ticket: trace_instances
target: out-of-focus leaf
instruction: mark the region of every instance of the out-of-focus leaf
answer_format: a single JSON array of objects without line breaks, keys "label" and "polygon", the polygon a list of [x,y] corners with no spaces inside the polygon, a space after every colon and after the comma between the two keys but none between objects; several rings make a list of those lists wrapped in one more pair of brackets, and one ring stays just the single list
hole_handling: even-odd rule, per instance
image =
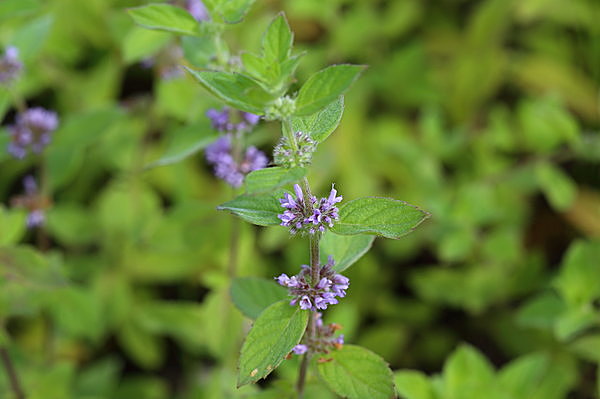
[{"label": "out-of-focus leaf", "polygon": [[597,238],[600,237],[600,195],[599,193],[588,188],[582,188],[580,187],[577,192],[577,195],[571,206],[564,214],[568,221],[584,233],[589,237]]},{"label": "out-of-focus leaf", "polygon": [[323,142],[338,126],[342,117],[344,109],[344,97],[340,96],[337,100],[335,100],[321,110],[311,115],[300,117],[291,117],[292,128],[294,132],[301,132],[309,134],[317,143]]},{"label": "out-of-focus leaf", "polygon": [[394,389],[392,372],[385,361],[376,354],[364,348],[353,345],[345,345],[341,348],[322,356],[324,360],[318,363],[317,367],[319,374],[330,388],[339,395],[352,399],[372,398],[377,399],[389,399],[394,397]]},{"label": "out-of-focus leaf", "polygon": [[17,243],[23,236],[26,230],[26,212],[21,209],[6,209],[0,204],[0,247],[8,246]]},{"label": "out-of-focus leaf", "polygon": [[600,259],[600,244],[596,242],[576,241],[570,247],[563,261],[560,272],[554,284],[568,304],[577,306],[589,303],[600,295],[600,285],[596,282],[600,281],[600,269],[597,265],[597,260]]},{"label": "out-of-focus leaf", "polygon": [[435,399],[435,394],[433,388],[426,375],[417,371],[407,370],[403,370],[395,373],[394,378],[396,389],[403,399]]},{"label": "out-of-focus leaf", "polygon": [[174,6],[169,4],[152,4],[144,6],[129,9],[128,13],[138,25],[142,26],[148,29],[153,29],[171,32],[186,35],[200,35],[199,25],[192,15],[183,8]]},{"label": "out-of-focus leaf", "polygon": [[[499,393],[493,390],[493,384],[495,376],[495,372],[491,364],[481,353],[471,346],[466,345],[462,345],[447,359],[444,365],[443,374],[445,397],[449,399],[476,398],[482,392],[489,392],[490,395]],[[495,395],[494,399],[500,395]]]},{"label": "out-of-focus leaf", "polygon": [[133,27],[127,34],[123,40],[122,45],[122,51],[125,62],[130,63],[139,61],[147,57],[151,56],[168,43],[172,39],[172,35],[162,32],[149,30],[143,28]]},{"label": "out-of-focus leaf", "polygon": [[414,206],[402,201],[388,198],[369,197],[365,197],[350,201],[342,205],[339,210],[339,219],[331,230],[337,234],[345,235],[366,234],[373,234],[396,239],[410,232],[426,219],[430,216],[428,213]]},{"label": "out-of-focus leaf", "polygon": [[244,17],[251,7],[255,0],[205,0],[204,3],[211,12],[211,16],[220,15],[225,23],[239,23]]},{"label": "out-of-focus leaf", "polygon": [[560,169],[549,163],[544,162],[538,164],[535,170],[538,181],[546,197],[552,206],[559,211],[566,210],[572,204],[576,197],[577,193],[577,187],[574,181]]},{"label": "out-of-focus leaf", "polygon": [[283,300],[287,297],[287,289],[280,286],[274,281],[261,278],[246,277],[244,278],[237,278],[232,281],[230,292],[233,302],[236,306],[243,314],[252,319],[256,319],[264,309],[276,302]]},{"label": "out-of-focus leaf", "polygon": [[298,344],[304,333],[308,322],[309,312],[301,310],[298,306],[290,306],[287,299],[271,305],[260,314],[247,336],[240,353],[238,380],[238,387],[250,383],[255,382],[271,373],[291,351],[294,346]]},{"label": "out-of-focus leaf", "polygon": [[343,236],[326,232],[323,236],[320,242],[321,256],[323,263],[327,262],[328,256],[332,256],[335,262],[334,270],[340,273],[349,267],[361,258],[370,249],[375,238],[374,236],[366,235]]},{"label": "out-of-focus leaf", "polygon": [[6,19],[23,15],[35,12],[39,8],[40,4],[40,0],[3,0],[0,4],[0,20]]},{"label": "out-of-focus leaf", "polygon": [[12,45],[18,48],[20,58],[27,60],[36,56],[43,46],[48,35],[53,22],[53,19],[49,16],[44,16],[34,20],[17,31],[11,41]]}]

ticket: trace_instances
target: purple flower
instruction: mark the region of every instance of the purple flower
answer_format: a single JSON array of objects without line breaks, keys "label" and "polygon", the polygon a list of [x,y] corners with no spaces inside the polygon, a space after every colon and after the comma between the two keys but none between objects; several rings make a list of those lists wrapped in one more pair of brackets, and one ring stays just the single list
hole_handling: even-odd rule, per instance
[{"label": "purple flower", "polygon": [[317,201],[316,197],[312,196],[306,201],[299,185],[297,183],[294,188],[296,195],[296,199],[289,193],[284,193],[284,198],[279,200],[282,207],[286,209],[283,214],[279,214],[278,218],[282,221],[280,225],[290,228],[290,233],[295,234],[299,231],[303,233],[315,234],[317,232],[324,232],[328,227],[332,228],[334,221],[339,220],[338,209],[335,205],[342,200],[342,196],[337,196],[337,192],[333,186],[328,198],[322,198]]},{"label": "purple flower", "polygon": [[39,191],[37,183],[32,176],[27,176],[23,179],[23,183],[25,194],[17,197],[13,198],[12,203],[15,206],[25,208],[29,211],[26,222],[28,228],[38,227],[45,223],[45,210],[48,206],[49,202],[45,197],[43,197]]},{"label": "purple flower", "polygon": [[309,351],[312,353],[328,353],[334,349],[340,349],[344,343],[344,335],[335,336],[336,332],[341,329],[340,325],[334,323],[326,325],[322,322],[322,315],[319,311],[314,314],[316,321],[316,328],[315,335],[311,337],[305,336],[302,344],[296,345],[292,350],[293,354],[301,355]]},{"label": "purple flower", "polygon": [[282,137],[281,139],[274,149],[273,155],[274,157],[274,163],[285,168],[302,167],[310,165],[312,161],[312,154],[316,151],[317,143],[313,140],[309,134],[301,132],[295,132],[294,134],[296,143],[294,144],[290,143],[287,137]]},{"label": "purple flower", "polygon": [[208,162],[212,164],[214,168],[215,175],[228,183],[234,187],[238,187],[242,185],[245,175],[255,170],[261,169],[267,166],[268,160],[264,153],[252,146],[247,148],[243,158],[240,163],[236,162],[232,154],[231,135],[226,135],[217,139],[214,143],[207,147],[205,155]]},{"label": "purple flower", "polygon": [[308,351],[308,347],[307,346],[302,344],[297,344],[292,350],[295,354],[300,355],[304,354]]},{"label": "purple flower", "polygon": [[192,16],[198,21],[208,21],[210,18],[207,9],[202,0],[187,0],[187,9]]},{"label": "purple flower", "polygon": [[58,117],[56,113],[39,107],[29,109],[24,112],[17,115],[16,121],[15,125],[9,127],[8,132],[12,139],[7,148],[8,152],[16,158],[20,159],[24,158],[29,150],[35,153],[41,153],[50,142],[54,131],[58,125]]},{"label": "purple flower", "polygon": [[225,106],[221,111],[214,109],[210,109],[206,112],[206,116],[210,119],[213,129],[217,130],[224,133],[232,133],[247,130],[257,124],[260,118],[259,116],[241,111],[233,110]]},{"label": "purple flower", "polygon": [[16,47],[10,46],[5,49],[4,55],[0,59],[0,84],[9,84],[17,79],[23,67],[22,63],[19,59],[18,50]]},{"label": "purple flower", "polygon": [[[288,288],[288,292],[292,299],[289,304],[293,306],[298,304],[302,310],[310,310],[314,311],[326,309],[330,305],[337,304],[339,300],[335,297],[344,297],[349,284],[349,279],[341,275],[334,272],[333,267],[335,263],[332,257],[330,256],[327,264],[320,266],[319,269],[318,279],[315,284],[311,284],[311,271],[308,266],[302,265],[301,270],[297,275],[289,277],[286,273],[273,278],[281,285]],[[323,323],[317,320],[317,323]]]}]

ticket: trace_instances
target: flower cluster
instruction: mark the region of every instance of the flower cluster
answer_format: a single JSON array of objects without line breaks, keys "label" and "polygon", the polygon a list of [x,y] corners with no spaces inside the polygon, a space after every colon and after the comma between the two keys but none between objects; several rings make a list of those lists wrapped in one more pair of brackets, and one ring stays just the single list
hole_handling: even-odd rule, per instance
[{"label": "flower cluster", "polygon": [[305,335],[304,343],[296,345],[291,351],[299,356],[305,353],[310,349],[312,353],[328,353],[333,348],[339,349],[344,343],[344,335],[342,334],[336,337],[333,337],[337,330],[341,329],[340,325],[334,323],[326,325],[323,324],[321,313],[317,312],[315,315],[316,321],[316,332],[315,337],[311,338]]},{"label": "flower cluster", "polygon": [[310,165],[312,158],[312,154],[316,151],[317,143],[311,138],[309,134],[301,132],[295,132],[294,134],[296,142],[295,146],[291,143],[289,141],[287,137],[283,137],[274,149],[274,162],[278,165],[288,168],[297,167],[304,167]]},{"label": "flower cluster", "polygon": [[202,0],[188,0],[186,8],[191,15],[199,22],[204,21],[208,21],[210,18],[206,7]]},{"label": "flower cluster", "polygon": [[211,120],[212,127],[216,130],[226,133],[232,133],[249,129],[258,123],[260,117],[257,115],[224,107],[221,111],[214,109],[209,109],[205,115]]},{"label": "flower cluster", "polygon": [[297,183],[294,187],[296,197],[288,193],[284,193],[284,198],[279,200],[282,207],[286,209],[283,214],[278,215],[282,226],[289,227],[292,234],[299,232],[314,234],[317,232],[323,232],[328,227],[333,227],[333,222],[339,219],[338,213],[338,209],[335,204],[341,202],[343,198],[342,196],[337,196],[337,190],[332,186],[329,197],[318,200],[315,196],[305,197],[300,187]]},{"label": "flower cluster", "polygon": [[11,83],[16,80],[23,67],[23,65],[19,59],[18,48],[10,46],[5,49],[5,53],[0,59],[0,84],[7,84]]},{"label": "flower cluster", "polygon": [[267,166],[268,160],[265,154],[253,146],[248,147],[245,152],[243,160],[238,163],[235,159],[232,152],[231,135],[229,134],[217,139],[214,143],[207,147],[205,155],[208,162],[213,165],[215,174],[219,178],[224,180],[232,186],[237,187],[241,186],[245,175],[255,170],[261,169]]},{"label": "flower cluster", "polygon": [[42,195],[39,191],[37,183],[33,177],[34,176],[28,176],[24,178],[23,183],[26,194],[13,198],[12,205],[24,208],[29,211],[27,218],[27,226],[30,228],[41,226],[45,223],[45,210],[49,205],[48,199]]},{"label": "flower cluster", "polygon": [[334,262],[333,257],[330,256],[327,263],[319,268],[318,278],[315,282],[311,281],[311,271],[309,265],[302,265],[301,270],[299,274],[291,277],[283,274],[275,278],[280,285],[288,288],[289,295],[293,298],[290,303],[293,307],[298,303],[301,309],[314,311],[327,309],[328,305],[338,303],[337,297],[344,297],[349,286],[349,279],[333,271]]},{"label": "flower cluster", "polygon": [[58,127],[58,118],[56,113],[37,106],[17,115],[15,125],[9,127],[8,132],[11,137],[11,141],[7,149],[9,153],[18,159],[24,158],[27,154],[28,149],[35,153],[41,153],[46,146],[50,143],[53,131]]}]

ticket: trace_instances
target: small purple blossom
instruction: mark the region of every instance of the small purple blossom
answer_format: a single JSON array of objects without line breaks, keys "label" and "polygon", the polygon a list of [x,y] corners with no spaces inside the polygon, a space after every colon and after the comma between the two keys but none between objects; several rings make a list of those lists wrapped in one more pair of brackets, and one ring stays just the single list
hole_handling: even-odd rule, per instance
[{"label": "small purple blossom", "polygon": [[8,152],[16,158],[21,159],[27,155],[28,150],[34,153],[41,153],[50,142],[54,131],[58,125],[58,117],[56,113],[40,107],[35,107],[17,115],[16,121],[15,125],[9,127],[8,132],[12,139],[7,148]]},{"label": "small purple blossom", "polygon": [[282,221],[280,225],[290,228],[291,235],[299,232],[313,234],[320,232],[324,232],[328,227],[331,228],[334,222],[339,219],[338,208],[334,205],[342,201],[343,196],[338,196],[333,184],[329,197],[318,200],[313,195],[306,201],[302,190],[298,184],[294,185],[295,197],[288,193],[284,193],[284,198],[279,200],[282,207],[286,209],[283,214],[279,214],[278,218]]},{"label": "small purple blossom", "polygon": [[23,65],[19,58],[18,49],[12,46],[10,46],[5,49],[5,53],[0,59],[0,84],[9,84],[16,80],[20,73],[23,68]]},{"label": "small purple blossom", "polygon": [[190,14],[198,21],[208,21],[210,18],[208,11],[202,0],[187,0],[187,9]]},{"label": "small purple blossom", "polygon": [[206,112],[206,116],[210,119],[213,128],[221,132],[230,133],[247,130],[251,128],[259,122],[260,116],[241,111],[233,110],[225,106],[222,110],[210,109]]},{"label": "small purple blossom", "polygon": [[268,160],[264,153],[252,146],[247,148],[245,152],[244,157],[239,164],[234,158],[232,152],[231,139],[231,135],[226,135],[217,139],[214,143],[207,147],[205,154],[207,161],[213,165],[215,174],[219,178],[224,180],[234,187],[238,187],[242,185],[245,175],[255,170],[261,169],[267,166]]},{"label": "small purple blossom", "polygon": [[339,300],[335,297],[344,297],[349,286],[349,279],[333,271],[334,262],[333,257],[330,256],[327,263],[319,268],[319,278],[315,284],[312,284],[310,276],[311,275],[310,268],[303,264],[298,275],[290,277],[286,274],[282,274],[274,279],[281,285],[288,288],[289,294],[292,298],[290,305],[294,306],[298,304],[302,310],[310,310],[314,311],[326,309],[330,305],[337,304]]},{"label": "small purple blossom", "polygon": [[297,345],[291,350],[295,354],[300,355],[304,354],[310,350],[311,353],[328,353],[333,349],[340,349],[344,343],[344,335],[335,336],[336,332],[341,329],[340,325],[334,323],[325,325],[322,320],[322,314],[318,312],[315,313],[316,323],[316,327],[315,336],[310,338],[306,335],[302,344]]},{"label": "small purple blossom", "polygon": [[29,211],[26,222],[28,228],[39,227],[45,223],[45,210],[48,206],[49,202],[39,191],[37,183],[33,176],[27,176],[23,179],[23,183],[25,194],[14,198],[12,201],[13,206],[25,208]]}]

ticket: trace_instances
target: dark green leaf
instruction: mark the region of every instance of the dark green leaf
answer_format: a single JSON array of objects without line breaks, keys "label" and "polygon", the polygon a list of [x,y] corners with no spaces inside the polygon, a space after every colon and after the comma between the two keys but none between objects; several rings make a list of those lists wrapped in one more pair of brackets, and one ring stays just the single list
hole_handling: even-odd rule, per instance
[{"label": "dark green leaf", "polygon": [[335,263],[334,270],[338,272],[342,272],[362,257],[371,247],[375,237],[371,235],[361,235],[345,236],[334,234],[330,232],[326,232],[320,242],[321,253],[322,261],[325,261],[329,255],[333,256]]},{"label": "dark green leaf", "polygon": [[291,118],[292,127],[295,132],[299,131],[310,134],[313,139],[319,143],[324,141],[338,126],[342,117],[344,109],[344,97],[341,96],[321,110],[311,115],[300,117],[295,117]]},{"label": "dark green leaf", "polygon": [[278,194],[246,195],[241,195],[230,201],[223,204],[218,207],[219,210],[227,210],[247,221],[254,224],[262,226],[279,225],[282,221],[276,216],[282,213],[282,209],[279,200],[277,200],[282,196]]},{"label": "dark green leaf", "polygon": [[358,65],[332,65],[318,72],[310,77],[300,90],[296,102],[296,116],[305,116],[313,114],[320,110],[335,100],[346,91],[359,76],[364,71],[365,67]]},{"label": "dark green leaf", "polygon": [[200,83],[206,89],[218,98],[233,107],[244,111],[259,115],[263,115],[266,106],[273,98],[253,80],[245,76],[240,74],[212,71],[196,71],[186,68]]},{"label": "dark green leaf", "polygon": [[351,345],[344,345],[341,349],[333,351],[326,355],[321,356],[327,361],[318,363],[318,372],[330,389],[339,395],[351,399],[390,399],[394,397],[394,390],[392,373],[387,364],[380,356],[362,347]]},{"label": "dark green leaf", "polygon": [[290,169],[279,167],[271,167],[254,171],[247,175],[245,179],[245,184],[246,192],[250,194],[264,193],[269,192],[288,184],[292,183],[301,179],[306,175],[306,169],[301,167],[297,167]]},{"label": "dark green leaf", "polygon": [[149,29],[161,30],[186,35],[190,35],[194,36],[199,34],[199,24],[189,12],[182,8],[167,4],[151,4],[145,6],[127,9],[129,14],[137,24]]},{"label": "dark green leaf", "polygon": [[366,234],[374,234],[396,239],[410,232],[426,219],[430,216],[428,213],[403,201],[388,198],[370,197],[365,197],[348,202],[340,207],[339,212],[339,221],[336,222],[332,230],[335,233],[343,235]]},{"label": "dark green leaf", "polygon": [[230,292],[233,302],[240,311],[249,318],[256,319],[264,309],[278,301],[284,300],[288,296],[287,289],[277,284],[274,280],[269,280],[261,278],[249,277],[244,278],[235,278],[232,283]]},{"label": "dark green leaf", "polygon": [[300,341],[305,331],[308,322],[309,312],[301,310],[298,306],[290,306],[287,299],[271,305],[260,314],[247,336],[242,348],[239,362],[238,387],[254,382],[269,375]]}]

